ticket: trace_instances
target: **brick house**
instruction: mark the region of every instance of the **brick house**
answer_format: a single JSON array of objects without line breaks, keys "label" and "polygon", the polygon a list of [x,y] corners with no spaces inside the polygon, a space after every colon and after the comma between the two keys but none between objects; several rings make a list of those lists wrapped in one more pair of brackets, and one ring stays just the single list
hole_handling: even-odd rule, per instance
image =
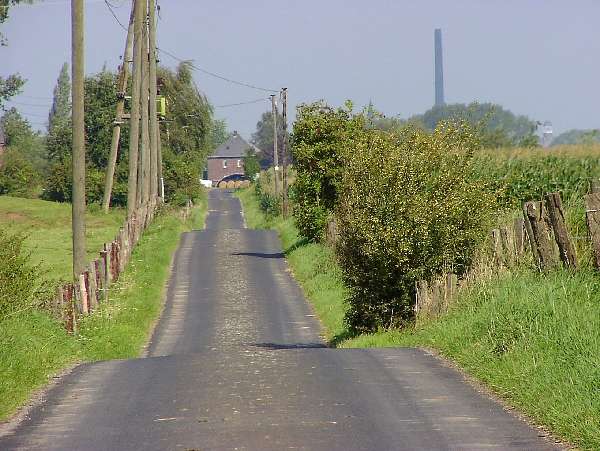
[{"label": "brick house", "polygon": [[244,140],[235,130],[228,140],[219,146],[212,155],[208,157],[207,166],[208,173],[207,177],[214,185],[223,180],[247,178],[244,175],[244,158],[248,150],[255,152],[259,150],[253,145]]}]

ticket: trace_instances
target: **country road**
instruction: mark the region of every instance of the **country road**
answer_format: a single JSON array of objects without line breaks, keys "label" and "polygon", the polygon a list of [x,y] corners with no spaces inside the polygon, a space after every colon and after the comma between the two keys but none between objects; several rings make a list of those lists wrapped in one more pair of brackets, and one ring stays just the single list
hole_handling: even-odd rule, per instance
[{"label": "country road", "polygon": [[245,229],[239,201],[228,192],[211,191],[206,229],[184,234],[176,254],[165,307],[144,358],[80,365],[58,382],[15,429],[0,439],[0,450],[333,450],[557,450],[533,429],[464,382],[460,374],[425,352],[417,349],[328,349],[320,336],[320,326],[289,271],[275,232]]}]

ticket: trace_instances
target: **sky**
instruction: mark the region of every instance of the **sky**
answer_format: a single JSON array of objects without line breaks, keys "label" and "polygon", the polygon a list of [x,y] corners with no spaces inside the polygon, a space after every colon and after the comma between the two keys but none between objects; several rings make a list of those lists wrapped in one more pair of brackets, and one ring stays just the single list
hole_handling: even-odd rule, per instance
[{"label": "sky", "polygon": [[[281,0],[159,0],[158,46],[180,58],[193,60],[198,67],[241,82],[276,90],[287,86],[291,120],[298,104],[323,99],[335,107],[350,98],[358,108],[371,102],[385,115],[405,118],[428,110],[434,102],[434,28],[442,28],[446,102],[493,102],[538,121],[551,120],[556,134],[571,128],[600,128],[600,1],[594,0]],[[23,93],[7,105],[16,107],[39,129],[44,129],[54,86],[63,62],[70,62],[70,1],[48,0],[36,4],[11,8],[9,20],[1,27],[10,44],[0,49],[0,76],[18,72],[28,80]],[[263,112],[270,109],[269,92],[234,85],[196,70],[195,81],[215,107],[215,116],[226,120],[229,128],[249,138]],[[96,73],[104,67],[116,70],[124,47],[125,31],[119,26],[103,0],[86,0],[86,73]],[[128,23],[130,0],[109,0],[120,22]],[[175,68],[177,61],[161,53],[161,64]],[[257,103],[228,107],[220,106],[260,99]]]}]

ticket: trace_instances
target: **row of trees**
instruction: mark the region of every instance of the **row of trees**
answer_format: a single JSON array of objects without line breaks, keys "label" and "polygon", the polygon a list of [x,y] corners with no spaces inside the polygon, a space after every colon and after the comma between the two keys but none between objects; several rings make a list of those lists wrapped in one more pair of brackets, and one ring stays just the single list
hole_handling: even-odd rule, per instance
[{"label": "row of trees", "polygon": [[[48,129],[45,135],[34,131],[28,121],[22,117],[16,109],[9,109],[0,119],[0,124],[6,136],[7,149],[0,171],[0,193],[31,197],[40,196],[45,199],[63,202],[71,201],[71,156],[72,152],[70,82],[68,65],[64,64],[60,72],[54,91],[48,119]],[[166,201],[180,203],[198,195],[200,170],[212,149],[227,138],[226,123],[213,119],[213,109],[206,98],[194,84],[190,63],[181,63],[176,70],[160,67],[157,74],[161,82],[161,94],[166,97],[168,106],[165,120],[160,124],[163,153],[163,171]],[[107,165],[117,98],[116,94],[117,74],[105,69],[99,73],[86,77],[85,85],[86,179],[86,194],[89,202],[101,202]],[[112,194],[112,205],[123,206],[127,203],[128,155],[129,127],[125,126],[122,131]]]}]

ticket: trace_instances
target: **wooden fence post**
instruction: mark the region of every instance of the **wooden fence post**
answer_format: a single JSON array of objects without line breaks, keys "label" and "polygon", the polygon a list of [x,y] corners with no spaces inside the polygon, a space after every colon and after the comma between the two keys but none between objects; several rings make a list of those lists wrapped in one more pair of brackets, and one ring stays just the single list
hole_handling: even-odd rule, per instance
[{"label": "wooden fence post", "polygon": [[594,258],[594,266],[598,269],[600,269],[600,192],[591,194],[585,196],[586,222],[590,239],[591,240]]},{"label": "wooden fence post", "polygon": [[524,218],[519,218],[515,219],[513,226],[513,234],[514,250],[517,261],[525,252],[525,227]]},{"label": "wooden fence post", "polygon": [[87,292],[86,287],[85,277],[84,273],[83,273],[79,275],[79,290],[81,302],[82,315],[83,313],[84,315],[89,313],[89,308]]},{"label": "wooden fence post", "polygon": [[527,233],[534,257],[540,270],[548,269],[555,266],[558,262],[558,258],[555,244],[552,238],[552,232],[546,212],[542,202],[526,202],[523,207],[524,219]]},{"label": "wooden fence post", "polygon": [[557,246],[558,246],[560,258],[565,266],[575,269],[577,266],[577,261],[575,249],[569,234],[564,216],[564,212],[560,195],[558,192],[545,194],[545,203],[549,216]]},{"label": "wooden fence post", "polygon": [[97,278],[95,266],[95,261],[92,262],[88,271],[89,277],[88,283],[89,289],[90,311],[96,310],[98,303]]}]

